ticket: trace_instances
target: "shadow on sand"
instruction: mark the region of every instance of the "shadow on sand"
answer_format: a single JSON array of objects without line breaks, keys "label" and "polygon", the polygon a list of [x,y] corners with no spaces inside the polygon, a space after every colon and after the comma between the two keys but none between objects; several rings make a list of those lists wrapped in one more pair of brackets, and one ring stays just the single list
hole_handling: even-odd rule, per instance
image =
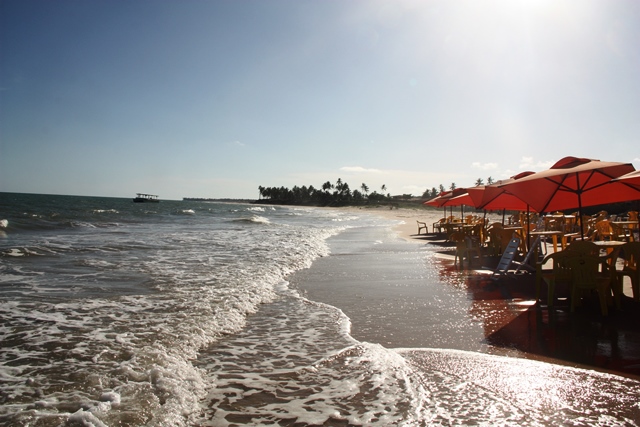
[{"label": "shadow on sand", "polygon": [[[472,301],[471,315],[483,321],[487,343],[506,352],[514,350],[525,353],[527,358],[547,360],[552,358],[554,362],[573,366],[579,365],[640,380],[640,303],[627,296],[622,296],[621,309],[611,307],[608,316],[601,315],[597,295],[585,298],[580,306],[571,314],[568,297],[568,289],[559,289],[555,292],[559,299],[552,308],[547,307],[545,299],[535,304],[535,272],[490,278],[490,273],[471,269],[461,270],[453,264],[450,245],[432,236],[413,236],[439,247],[438,250],[441,276],[449,276],[461,284],[460,275]],[[497,258],[485,257],[481,262],[483,266],[494,267],[497,263]],[[541,295],[546,295],[546,287],[543,283]],[[480,268],[477,258],[472,268]],[[446,277],[442,277],[443,281],[448,281]]]}]

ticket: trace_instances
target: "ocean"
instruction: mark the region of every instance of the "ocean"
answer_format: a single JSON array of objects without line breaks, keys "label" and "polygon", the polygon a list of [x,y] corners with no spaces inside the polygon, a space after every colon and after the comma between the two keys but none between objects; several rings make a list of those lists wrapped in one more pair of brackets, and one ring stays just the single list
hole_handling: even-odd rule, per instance
[{"label": "ocean", "polygon": [[[0,193],[0,426],[101,426],[364,425],[386,426],[471,425],[638,425],[640,418],[640,382],[616,375],[532,360],[488,354],[483,343],[474,343],[474,320],[446,328],[438,322],[449,309],[465,314],[465,293],[454,286],[445,287],[433,264],[423,261],[434,254],[422,246],[401,242],[391,229],[395,222],[372,214],[350,210],[187,201],[133,204],[132,199]],[[368,325],[370,340],[354,339],[351,320],[340,308],[315,299],[289,278],[301,280],[327,259],[355,259],[368,255],[381,259],[401,255],[423,272],[406,282],[424,286],[440,303],[430,316],[428,303],[421,335],[433,333],[435,348],[392,348],[376,337],[376,322],[388,322],[374,315]],[[445,330],[469,333],[470,349],[448,347]],[[354,274],[364,275],[362,259],[354,264]],[[412,326],[399,323],[396,328],[411,331]]]}]

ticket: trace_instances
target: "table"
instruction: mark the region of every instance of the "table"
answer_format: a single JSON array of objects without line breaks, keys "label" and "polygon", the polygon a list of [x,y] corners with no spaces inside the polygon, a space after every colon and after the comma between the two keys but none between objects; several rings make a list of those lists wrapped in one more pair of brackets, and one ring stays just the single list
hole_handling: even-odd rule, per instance
[{"label": "table", "polygon": [[539,236],[545,239],[546,242],[546,236],[551,236],[553,244],[554,252],[558,252],[557,251],[558,236],[562,236],[564,233],[561,231],[531,231],[529,234],[533,236]]},{"label": "table", "polygon": [[[627,243],[625,241],[619,241],[611,240],[609,241],[597,241],[593,242],[600,248],[605,248],[607,252],[607,257],[617,248]],[[617,256],[616,257],[612,257],[607,261],[609,261],[609,265],[615,268],[615,264]]]},{"label": "table", "polygon": [[623,245],[627,243],[628,242],[621,241],[612,240],[608,241],[595,241],[594,243],[599,247],[604,248],[606,249],[608,254],[618,247]]},{"label": "table", "polygon": [[474,228],[474,225],[470,224],[462,223],[445,223],[444,226],[447,230],[448,233],[450,233],[450,230],[455,229],[458,231],[463,231],[469,230]]}]

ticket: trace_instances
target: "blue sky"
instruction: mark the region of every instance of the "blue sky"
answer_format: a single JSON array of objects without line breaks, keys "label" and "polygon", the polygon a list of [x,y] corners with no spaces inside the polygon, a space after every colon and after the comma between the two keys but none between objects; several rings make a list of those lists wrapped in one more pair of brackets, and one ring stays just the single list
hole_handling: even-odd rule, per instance
[{"label": "blue sky", "polygon": [[640,169],[640,2],[635,0],[461,0],[351,1],[257,0],[209,1],[117,0],[0,0],[0,191],[130,197],[137,192],[157,194],[162,198],[203,197],[258,198],[258,186],[320,185],[340,178],[355,189],[365,182],[373,191],[384,184],[390,194],[421,194],[425,189],[442,185],[472,186],[478,178],[502,179],[524,170],[542,170],[566,155],[632,163]]}]

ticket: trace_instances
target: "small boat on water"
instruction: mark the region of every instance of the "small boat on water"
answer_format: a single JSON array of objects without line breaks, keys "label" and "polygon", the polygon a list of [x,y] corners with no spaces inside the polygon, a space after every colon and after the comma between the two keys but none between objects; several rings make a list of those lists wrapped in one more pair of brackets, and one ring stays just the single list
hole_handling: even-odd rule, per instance
[{"label": "small boat on water", "polygon": [[158,196],[156,195],[147,194],[141,193],[137,193],[135,198],[133,200],[134,203],[159,203]]}]

